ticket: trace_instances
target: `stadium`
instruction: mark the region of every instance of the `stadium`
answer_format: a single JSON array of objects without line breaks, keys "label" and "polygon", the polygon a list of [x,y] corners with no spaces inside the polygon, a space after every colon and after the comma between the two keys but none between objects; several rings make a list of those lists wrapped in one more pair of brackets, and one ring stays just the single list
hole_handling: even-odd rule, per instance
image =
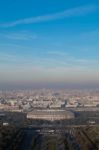
[{"label": "stadium", "polygon": [[27,119],[33,119],[44,120],[48,120],[52,121],[57,120],[62,120],[71,119],[75,117],[74,115],[75,114],[70,111],[62,110],[57,110],[47,109],[45,110],[33,110],[33,111],[28,113],[27,115]]}]

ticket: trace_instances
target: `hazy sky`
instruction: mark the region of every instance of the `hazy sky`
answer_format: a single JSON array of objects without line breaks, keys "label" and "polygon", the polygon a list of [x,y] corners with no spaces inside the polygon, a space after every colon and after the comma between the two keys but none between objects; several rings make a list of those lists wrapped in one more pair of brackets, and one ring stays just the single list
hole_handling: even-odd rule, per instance
[{"label": "hazy sky", "polygon": [[0,88],[5,87],[18,86],[20,87],[25,86],[30,87],[28,86],[51,85],[62,85],[81,84],[90,85],[99,83],[99,0],[34,0],[2,0],[0,3]]}]

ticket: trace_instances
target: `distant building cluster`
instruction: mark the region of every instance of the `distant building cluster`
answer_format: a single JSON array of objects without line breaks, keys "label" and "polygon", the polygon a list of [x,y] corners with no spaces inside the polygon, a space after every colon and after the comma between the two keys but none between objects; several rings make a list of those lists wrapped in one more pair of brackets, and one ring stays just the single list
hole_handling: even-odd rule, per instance
[{"label": "distant building cluster", "polygon": [[66,110],[73,109],[81,111],[79,110],[92,109],[99,110],[99,91],[97,90],[76,90],[65,90],[46,89],[42,89],[40,90],[28,90],[10,91],[0,91],[0,110],[14,111],[19,112],[33,112],[34,109],[40,109],[52,110],[50,109],[57,110],[62,110],[62,109]]}]

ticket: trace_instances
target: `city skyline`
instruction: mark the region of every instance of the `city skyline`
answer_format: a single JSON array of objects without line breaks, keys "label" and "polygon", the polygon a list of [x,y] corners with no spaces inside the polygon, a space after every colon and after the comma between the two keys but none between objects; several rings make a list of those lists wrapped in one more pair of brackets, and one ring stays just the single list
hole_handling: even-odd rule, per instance
[{"label": "city skyline", "polygon": [[67,1],[64,0],[60,1],[52,1],[52,0],[48,2],[44,0],[38,0],[35,2],[31,0],[19,1],[7,0],[5,6],[5,1],[0,2],[0,88],[12,88],[16,87],[20,88],[27,87],[65,87],[99,87],[99,50],[99,41],[98,43],[99,35],[99,23],[98,19],[99,13],[99,2],[96,0],[93,2],[92,0],[76,1],[71,0]]}]

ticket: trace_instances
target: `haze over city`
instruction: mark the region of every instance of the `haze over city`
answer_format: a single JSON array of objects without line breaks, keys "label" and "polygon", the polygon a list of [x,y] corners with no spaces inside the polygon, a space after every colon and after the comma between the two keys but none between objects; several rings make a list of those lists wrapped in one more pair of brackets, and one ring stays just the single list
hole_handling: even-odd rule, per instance
[{"label": "haze over city", "polygon": [[99,24],[98,15],[99,17],[99,2],[96,0],[85,0],[81,1],[67,0],[68,1],[62,0],[49,0],[51,1],[41,0],[43,1],[38,0],[34,2],[33,0],[21,0],[14,1],[12,0],[0,1],[0,89],[23,88],[53,88],[51,87],[65,88],[63,87],[69,88],[73,87],[76,88],[80,87],[91,88],[99,88]]},{"label": "haze over city", "polygon": [[99,0],[1,0],[0,3],[0,150],[99,150],[99,18]]}]

